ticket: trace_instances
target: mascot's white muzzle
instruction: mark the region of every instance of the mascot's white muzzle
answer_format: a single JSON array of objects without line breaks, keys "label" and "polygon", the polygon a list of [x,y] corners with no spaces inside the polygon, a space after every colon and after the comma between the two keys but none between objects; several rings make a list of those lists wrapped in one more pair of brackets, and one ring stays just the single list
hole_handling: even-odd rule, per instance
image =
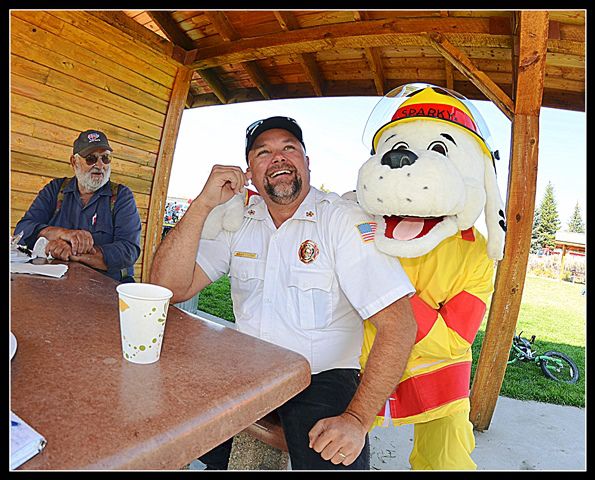
[{"label": "mascot's white muzzle", "polygon": [[453,167],[448,158],[432,151],[422,150],[422,152],[402,149],[379,153],[371,157],[361,168],[358,175],[357,190],[358,201],[367,212],[376,215],[390,215],[397,211],[402,216],[421,216],[425,217],[454,216],[461,212],[466,202],[466,191],[464,181],[459,171]]}]

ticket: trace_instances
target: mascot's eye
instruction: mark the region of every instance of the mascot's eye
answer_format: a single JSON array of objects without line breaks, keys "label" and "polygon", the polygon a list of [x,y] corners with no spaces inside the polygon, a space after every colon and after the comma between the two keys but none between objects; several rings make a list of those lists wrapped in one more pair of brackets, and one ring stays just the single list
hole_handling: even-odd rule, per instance
[{"label": "mascot's eye", "polygon": [[408,144],[404,142],[399,142],[393,146],[392,149],[393,150],[405,150],[409,148]]},{"label": "mascot's eye", "polygon": [[439,141],[434,141],[436,142],[433,142],[429,145],[428,150],[431,150],[441,154],[445,156],[447,156],[448,152],[448,150],[443,142]]}]

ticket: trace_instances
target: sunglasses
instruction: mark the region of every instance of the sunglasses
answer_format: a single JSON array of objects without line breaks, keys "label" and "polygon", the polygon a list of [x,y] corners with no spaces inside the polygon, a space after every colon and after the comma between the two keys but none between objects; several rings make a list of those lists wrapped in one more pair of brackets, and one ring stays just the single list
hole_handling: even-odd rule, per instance
[{"label": "sunglasses", "polygon": [[83,157],[80,155],[78,155],[82,158],[84,158],[88,166],[89,166],[93,165],[97,163],[100,158],[104,165],[110,164],[111,160],[111,155],[109,154],[104,154],[100,156],[94,154],[90,154],[88,155]]},{"label": "sunglasses", "polygon": [[[254,122],[247,127],[246,132],[246,146],[248,145],[250,138],[258,127],[262,125],[265,121],[270,119],[262,119]],[[298,123],[293,118],[289,117],[284,117],[285,119],[299,127]]]}]

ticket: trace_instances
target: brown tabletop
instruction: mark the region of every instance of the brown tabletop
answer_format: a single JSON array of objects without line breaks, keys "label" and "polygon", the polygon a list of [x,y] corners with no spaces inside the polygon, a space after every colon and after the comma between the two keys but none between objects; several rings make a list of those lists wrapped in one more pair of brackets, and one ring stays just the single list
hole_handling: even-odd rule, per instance
[{"label": "brown tabletop", "polygon": [[173,306],[169,307],[160,361],[152,364],[132,364],[122,357],[116,282],[108,277],[78,263],[70,263],[67,273],[60,279],[26,274],[11,274],[11,329],[17,340],[17,351],[11,362],[11,410],[44,435],[48,442],[44,450],[19,468],[25,469],[178,469],[245,428],[305,388],[310,383],[310,370],[307,360],[299,354],[208,321],[198,319]]}]

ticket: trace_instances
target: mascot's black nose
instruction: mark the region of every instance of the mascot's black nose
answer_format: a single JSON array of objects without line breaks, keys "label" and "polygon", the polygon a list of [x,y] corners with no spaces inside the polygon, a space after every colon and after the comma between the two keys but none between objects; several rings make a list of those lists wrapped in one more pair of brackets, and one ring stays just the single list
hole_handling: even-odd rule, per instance
[{"label": "mascot's black nose", "polygon": [[412,165],[417,160],[418,156],[411,151],[404,148],[399,148],[399,149],[386,152],[383,156],[381,160],[381,165],[388,165],[390,168],[395,169],[400,168],[407,165]]}]

